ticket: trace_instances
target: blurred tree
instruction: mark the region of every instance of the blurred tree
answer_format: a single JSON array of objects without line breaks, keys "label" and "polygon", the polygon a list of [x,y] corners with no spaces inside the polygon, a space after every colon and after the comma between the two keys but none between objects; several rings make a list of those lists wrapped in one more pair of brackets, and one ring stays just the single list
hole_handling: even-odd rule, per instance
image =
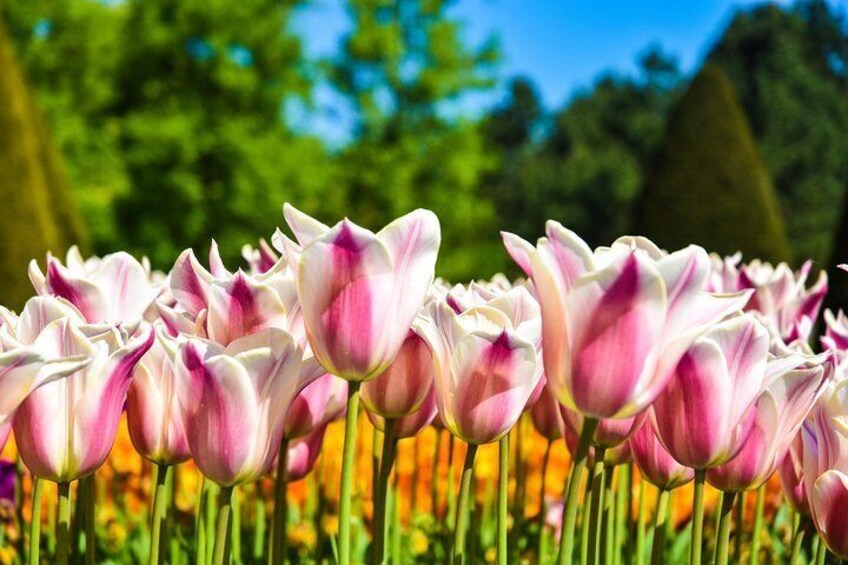
[{"label": "blurred tree", "polygon": [[484,172],[494,163],[486,151],[477,124],[456,117],[470,93],[493,85],[492,71],[498,52],[492,41],[470,48],[462,42],[460,23],[447,14],[451,2],[443,0],[349,0],[348,9],[354,28],[343,38],[341,52],[329,64],[331,84],[350,102],[355,121],[352,141],[339,152],[338,178],[348,192],[350,215],[372,227],[418,206],[433,209],[442,221],[443,244],[438,271],[444,276],[457,279],[481,276],[502,268],[508,262],[498,240],[495,210],[480,182]]},{"label": "blurred tree", "polygon": [[828,259],[839,216],[839,207],[832,204],[841,201],[848,185],[848,31],[844,13],[822,0],[802,0],[788,7],[766,4],[738,12],[708,57],[723,68],[735,87],[778,191],[795,261],[800,262],[808,257],[824,263]]},{"label": "blurred tree", "polygon": [[127,2],[127,20],[123,32],[115,114],[122,122],[121,139],[126,167],[134,189],[119,200],[118,214],[123,235],[131,248],[151,255],[157,265],[168,266],[181,247],[205,247],[212,236],[221,240],[226,257],[235,258],[241,245],[269,232],[281,222],[281,203],[288,199],[311,211],[319,202],[324,213],[339,213],[329,192],[329,167],[323,145],[313,138],[295,136],[283,123],[282,108],[286,99],[309,97],[309,81],[303,70],[304,57],[297,37],[287,29],[298,0],[257,0],[252,2],[192,0],[134,0]]},{"label": "blurred tree", "polygon": [[545,113],[533,86],[525,79],[514,80],[506,101],[494,110],[486,120],[484,129],[492,151],[500,156],[500,166],[488,179],[503,228],[533,240],[542,234],[545,220],[553,218],[579,233],[592,245],[606,244],[630,229],[632,204],[641,185],[644,165],[651,157],[661,136],[667,108],[676,95],[681,76],[675,61],[656,48],[649,48],[639,59],[639,75],[632,77],[610,74],[599,79],[592,89],[581,93],[551,117]]},{"label": "blurred tree", "polygon": [[114,79],[120,52],[120,32],[124,11],[121,7],[94,0],[0,0],[0,11],[6,15],[10,34],[14,40],[23,66],[37,93],[38,101],[47,118],[40,128],[48,128],[67,165],[67,178],[91,235],[95,250],[103,251],[114,246],[117,235],[112,207],[116,196],[127,191],[129,185],[120,152],[119,139],[120,128],[110,111],[116,98]]},{"label": "blurred tree", "polygon": [[646,180],[637,218],[638,231],[653,239],[660,246],[675,250],[694,242],[722,255],[742,251],[746,256],[774,260],[785,260],[789,252],[774,190],[731,85],[719,67],[708,63],[694,79],[685,94],[670,114],[664,138]]},{"label": "blurred tree", "polygon": [[4,19],[0,13],[0,133],[0,196],[4,205],[0,217],[0,238],[4,242],[0,265],[0,302],[9,307],[18,308],[34,293],[27,276],[27,264],[33,258],[42,259],[46,252],[62,253],[73,243],[86,244],[85,235],[68,191],[58,155],[46,130],[43,119],[16,60],[13,46],[5,30]]}]

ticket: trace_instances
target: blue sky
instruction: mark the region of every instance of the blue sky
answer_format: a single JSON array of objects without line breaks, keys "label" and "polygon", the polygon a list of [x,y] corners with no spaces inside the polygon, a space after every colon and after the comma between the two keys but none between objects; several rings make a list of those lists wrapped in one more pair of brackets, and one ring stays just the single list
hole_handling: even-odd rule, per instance
[{"label": "blue sky", "polygon": [[[465,37],[472,42],[479,42],[492,34],[499,36],[503,59],[500,74],[505,77],[521,74],[528,76],[536,83],[548,108],[561,106],[578,88],[590,86],[594,79],[604,70],[634,71],[636,55],[652,44],[660,44],[667,53],[677,57],[684,71],[692,71],[737,8],[762,3],[748,0],[460,0],[451,8],[450,13],[464,22]],[[296,28],[304,38],[307,52],[313,55],[330,55],[338,48],[338,39],[350,26],[341,0],[316,0],[297,17]],[[317,95],[319,105],[325,108],[333,106],[333,95],[321,90]],[[499,99],[496,92],[483,99],[473,99],[473,106],[478,107]],[[339,114],[330,119],[330,127],[337,132]],[[313,128],[323,131],[328,124],[313,124]],[[848,0],[833,0],[836,5]]]}]

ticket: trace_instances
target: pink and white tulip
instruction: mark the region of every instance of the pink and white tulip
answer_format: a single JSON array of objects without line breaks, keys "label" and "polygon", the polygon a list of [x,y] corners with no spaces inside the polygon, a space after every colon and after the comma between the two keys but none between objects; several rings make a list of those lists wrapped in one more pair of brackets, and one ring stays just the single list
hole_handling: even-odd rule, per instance
[{"label": "pink and white tulip", "polygon": [[153,329],[144,325],[133,338],[128,336],[117,326],[87,324],[73,308],[52,297],[42,297],[47,302],[29,317],[35,327],[42,328],[37,341],[38,347],[52,357],[81,357],[90,361],[87,365],[66,377],[41,386],[22,403],[14,419],[13,428],[22,460],[35,476],[56,482],[69,482],[92,473],[103,464],[113,444],[135,365],[153,343]]},{"label": "pink and white tulip", "polygon": [[86,355],[55,356],[50,341],[65,315],[64,305],[55,309],[51,307],[54,299],[37,297],[28,301],[20,318],[11,312],[0,306],[0,452],[5,444],[12,426],[14,416],[21,403],[37,388],[81,369],[91,361]]},{"label": "pink and white tulip", "polygon": [[546,376],[559,401],[567,407],[593,418],[626,418],[642,412],[664,388],[681,356],[698,335],[745,303],[750,292],[731,295],[716,295],[704,291],[711,260],[703,249],[693,246],[667,255],[644,238],[625,237],[618,240],[610,247],[599,248],[593,252],[582,239],[556,222],[548,221],[545,236],[535,246],[511,234],[503,233],[504,242],[510,254],[532,279],[542,311],[544,366]]},{"label": "pink and white tulip", "polygon": [[300,245],[294,244],[278,233],[275,241],[282,241],[296,277],[298,294],[312,351],[327,371],[351,381],[365,381],[384,372],[398,354],[416,315],[423,305],[434,277],[435,262],[441,238],[438,219],[429,211],[417,210],[394,221],[375,234],[345,219],[330,228],[287,205],[284,209],[285,216]]},{"label": "pink and white tulip", "polygon": [[793,439],[789,449],[779,467],[779,473],[782,490],[785,498],[794,511],[804,516],[810,515],[808,496],[806,492],[803,462],[803,430],[799,430]]},{"label": "pink and white tulip", "polygon": [[173,465],[186,461],[191,457],[187,441],[183,415],[178,392],[179,384],[174,363],[176,344],[167,333],[163,323],[158,320],[154,325],[156,329],[156,337],[153,344],[135,367],[131,384],[128,392],[126,405],[128,430],[132,444],[141,456],[160,465]]},{"label": "pink and white tulip", "polygon": [[360,390],[362,403],[368,411],[384,418],[396,419],[407,416],[415,412],[421,407],[432,388],[434,370],[432,353],[426,342],[410,329],[397,356],[388,368],[378,376],[362,384]]},{"label": "pink and white tulip", "polygon": [[648,419],[631,437],[628,442],[633,459],[643,478],[660,489],[671,490],[679,487],[693,480],[694,476],[694,469],[679,464],[665,449],[657,436],[651,415]]},{"label": "pink and white tulip", "polygon": [[769,348],[769,334],[765,327],[751,315],[744,315],[718,324],[694,342],[680,359],[665,390],[656,399],[653,405],[657,434],[671,456],[683,465],[697,469],[706,469],[727,462],[737,454],[754,424],[756,412],[749,410],[760,394],[766,379]]},{"label": "pink and white tulip", "polygon": [[312,470],[321,451],[327,427],[326,424],[313,430],[308,434],[298,438],[288,444],[286,459],[286,483],[297,481],[307,476]]},{"label": "pink and white tulip", "polygon": [[[399,418],[391,420],[393,438],[397,440],[414,437],[434,421],[437,415],[437,408],[435,392],[435,387],[431,385],[431,387],[422,404],[415,412]],[[374,413],[369,411],[368,415],[373,427],[385,433],[386,419]]]},{"label": "pink and white tulip", "polygon": [[562,407],[548,387],[544,386],[537,400],[529,410],[530,417],[537,432],[549,441],[553,441],[562,437],[564,424],[562,414]]},{"label": "pink and white tulip", "polygon": [[812,267],[812,261],[805,262],[801,269],[796,273],[785,263],[780,263],[776,266],[756,259],[747,264],[741,264],[741,254],[723,259],[713,256],[713,272],[710,278],[710,288],[719,292],[731,292],[749,289],[754,291],[744,310],[762,313],[778,331],[784,341],[788,343],[798,340],[806,342],[809,338],[828,288],[828,279],[825,271],[820,271],[818,278],[813,286],[807,288],[806,283]]},{"label": "pink and white tulip", "polygon": [[311,434],[314,430],[324,427],[330,422],[340,419],[345,415],[348,392],[348,382],[329,373],[326,373],[307,385],[295,398],[287,414],[284,437],[291,440],[295,440]]},{"label": "pink and white tulip", "polygon": [[520,333],[506,313],[490,305],[475,307],[458,315],[445,302],[432,306],[432,317],[421,318],[416,328],[430,346],[434,356],[436,401],[442,422],[451,433],[468,443],[477,445],[495,442],[508,433],[521,415],[541,376],[537,369],[535,339],[530,332]]},{"label": "pink and white tulip", "polygon": [[125,252],[114,253],[100,258],[94,257],[84,261],[75,247],[68,254],[66,266],[54,256],[48,256],[46,273],[42,272],[35,260],[31,261],[29,268],[30,279],[38,295],[54,295],[65,299],[76,307],[88,323],[123,323],[128,329],[134,323],[144,319],[145,313],[162,291],[162,285],[152,278],[149,264],[145,260],[143,264]]},{"label": "pink and white tulip", "polygon": [[772,359],[768,366],[765,387],[749,411],[754,412],[753,425],[738,453],[728,462],[708,470],[706,478],[709,483],[720,490],[737,492],[758,488],[774,473],[786,456],[802,424],[823,391],[833,368],[832,361],[827,361],[823,358],[800,359],[793,355],[794,359]]},{"label": "pink and white tulip", "polygon": [[226,346],[198,338],[188,338],[179,345],[176,360],[177,375],[182,382],[179,392],[181,405],[184,412],[188,444],[195,463],[206,477],[222,486],[230,486],[252,482],[271,471],[279,450],[289,409],[296,396],[311,382],[324,373],[311,357],[304,361],[303,351],[290,334],[275,328],[268,328],[233,341]]}]

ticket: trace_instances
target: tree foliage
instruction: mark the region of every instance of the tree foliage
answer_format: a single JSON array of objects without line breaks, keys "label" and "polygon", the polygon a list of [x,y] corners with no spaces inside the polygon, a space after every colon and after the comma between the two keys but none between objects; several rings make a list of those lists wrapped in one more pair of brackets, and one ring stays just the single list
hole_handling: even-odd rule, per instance
[{"label": "tree foliage", "polygon": [[32,258],[41,258],[49,251],[62,254],[72,244],[86,245],[85,232],[69,193],[58,154],[47,131],[44,120],[18,64],[12,43],[6,33],[3,18],[0,16],[0,133],[0,197],[4,205],[0,216],[0,238],[4,242],[0,265],[0,277],[3,281],[0,291],[0,303],[17,309],[33,292],[27,277],[27,265]]},{"label": "tree foliage", "polygon": [[718,66],[709,63],[700,71],[670,115],[663,141],[646,179],[637,221],[637,231],[649,237],[659,245],[675,250],[694,242],[720,254],[731,254],[741,250],[745,256],[784,261],[789,253],[778,204],[770,178],[752,137],[745,117],[729,82]]}]

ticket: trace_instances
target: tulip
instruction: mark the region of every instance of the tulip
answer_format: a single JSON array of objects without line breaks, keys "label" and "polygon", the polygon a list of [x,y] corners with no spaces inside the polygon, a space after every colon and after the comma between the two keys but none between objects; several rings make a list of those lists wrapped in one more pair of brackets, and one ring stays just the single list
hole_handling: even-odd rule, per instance
[{"label": "tulip", "polygon": [[175,362],[177,377],[181,382],[178,392],[181,406],[185,415],[185,425],[189,448],[196,464],[204,476],[221,486],[228,487],[252,482],[269,472],[277,455],[288,411],[298,393],[322,373],[313,359],[303,360],[303,351],[284,330],[269,328],[231,342],[227,347],[199,338],[187,338],[179,344]]},{"label": "tulip", "polygon": [[279,232],[273,240],[283,247],[295,276],[302,313],[312,351],[326,370],[351,382],[346,418],[340,497],[339,563],[348,565],[350,561],[350,505],[356,425],[358,416],[359,384],[384,372],[400,351],[417,312],[422,308],[434,277],[434,269],[441,238],[438,219],[429,211],[417,210],[394,221],[375,234],[345,219],[331,228],[285,204],[284,215],[298,242],[291,242]]},{"label": "tulip", "polygon": [[179,346],[176,357],[177,373],[182,382],[179,392],[181,405],[184,411],[188,443],[195,462],[203,475],[223,487],[219,499],[218,534],[215,541],[214,563],[225,563],[228,559],[230,527],[229,518],[233,486],[252,482],[269,472],[278,456],[288,412],[296,396],[311,382],[320,377],[323,371],[313,358],[304,359],[303,350],[286,331],[275,328],[267,328],[233,340],[226,346],[199,338],[187,338]]},{"label": "tulip", "polygon": [[747,264],[740,264],[741,254],[723,259],[713,257],[713,272],[710,279],[710,289],[722,292],[730,292],[747,289],[754,291],[745,309],[762,313],[776,329],[787,344],[797,340],[807,341],[812,330],[828,288],[827,274],[822,270],[815,284],[809,288],[805,288],[812,266],[811,260],[806,262],[796,274],[785,262],[774,266],[769,263],[755,260]]},{"label": "tulip", "polygon": [[694,470],[679,463],[667,452],[658,438],[654,425],[649,418],[628,440],[633,459],[644,479],[663,490],[673,490],[691,481],[694,476]]},{"label": "tulip", "polygon": [[540,239],[535,247],[515,235],[503,233],[504,243],[509,253],[532,279],[542,311],[545,374],[559,401],[567,407],[588,417],[585,433],[575,456],[567,490],[559,562],[564,563],[570,558],[576,521],[577,487],[585,465],[589,444],[597,419],[630,417],[643,411],[665,387],[677,362],[694,339],[708,327],[743,305],[751,292],[732,295],[716,295],[703,291],[710,268],[710,259],[703,249],[693,246],[668,255],[644,238],[622,237],[611,246],[591,251],[584,241],[555,221],[546,223],[546,237]]},{"label": "tulip", "polygon": [[[115,326],[89,326],[80,318],[74,319],[65,308],[65,317],[44,326],[36,342],[55,356],[79,356],[91,361],[67,378],[50,382],[31,393],[19,408],[13,426],[21,458],[35,476],[59,483],[66,483],[94,472],[106,459],[113,443],[135,365],[153,343],[153,332],[150,328],[130,339]],[[30,316],[36,326],[47,321],[63,309],[55,299],[45,298],[53,304],[38,313],[49,316],[36,320],[36,314]]]},{"label": "tulip", "polygon": [[560,405],[548,386],[544,386],[537,401],[529,410],[530,417],[537,432],[544,437],[550,442],[562,437],[564,424]]},{"label": "tulip", "polygon": [[260,239],[258,247],[255,250],[251,245],[247,244],[242,247],[242,256],[250,267],[250,272],[254,275],[264,273],[272,269],[276,265],[279,260],[279,256],[275,253],[273,249],[264,239]]},{"label": "tulip", "polygon": [[[459,315],[446,303],[433,304],[431,318],[421,318],[417,329],[430,346],[434,358],[436,399],[442,423],[453,434],[469,444],[464,467],[455,527],[454,556],[460,563],[464,557],[464,542],[471,476],[477,446],[504,438],[520,417],[541,376],[536,367],[538,326],[531,323],[521,322],[516,305],[523,302],[519,291],[500,300],[496,299],[486,305],[472,308]],[[503,556],[503,543],[499,543],[499,553]],[[499,542],[505,532],[499,527]],[[505,495],[499,488],[499,498],[504,499]],[[505,466],[500,473],[507,473]]]},{"label": "tulip", "polygon": [[773,360],[769,365],[772,372],[767,377],[765,387],[751,408],[753,414],[753,424],[736,455],[726,463],[709,469],[707,473],[707,481],[713,486],[725,492],[736,492],[759,488],[776,470],[785,457],[803,422],[823,391],[832,370],[832,362],[822,365],[823,358],[806,360],[806,365],[789,369],[779,360]]},{"label": "tulip", "polygon": [[285,478],[286,483],[293,482],[303,479],[311,472],[320,453],[327,427],[326,424],[315,429],[307,435],[296,439],[287,446]]},{"label": "tulip", "polygon": [[160,466],[176,465],[191,458],[186,436],[183,413],[180,405],[178,391],[179,385],[173,357],[176,346],[167,334],[163,323],[159,321],[154,324],[156,336],[152,346],[135,367],[126,403],[128,431],[134,447],[143,457]]},{"label": "tulip", "polygon": [[[741,449],[754,424],[755,412],[750,410],[765,383],[769,349],[769,332],[753,315],[748,314],[720,323],[700,337],[691,345],[679,361],[665,390],[657,398],[653,406],[658,436],[669,453],[680,463],[696,470],[692,528],[693,534],[690,556],[691,563],[700,563],[703,516],[703,487],[706,469],[720,465],[732,459]],[[687,425],[691,422],[698,422],[697,426]]]},{"label": "tulip", "polygon": [[848,421],[848,381],[843,380],[829,387],[811,418],[802,428],[804,459],[804,487],[809,498],[810,512],[818,533],[831,551],[841,558],[848,558],[848,531],[844,519],[844,509],[848,499]]},{"label": "tulip", "polygon": [[414,332],[410,330],[396,358],[383,373],[361,385],[360,393],[362,402],[368,411],[389,419],[395,419],[410,415],[420,408],[432,387],[434,370],[431,351],[425,341]]},{"label": "tulip", "polygon": [[52,309],[55,299],[38,297],[28,301],[20,318],[4,308],[0,307],[0,389],[0,451],[2,451],[12,427],[13,419],[17,410],[30,394],[41,386],[77,371],[89,363],[90,359],[84,355],[56,355],[51,341],[58,327],[62,325],[64,315],[75,315],[70,306],[60,305]]},{"label": "tulip", "polygon": [[803,516],[809,516],[809,505],[804,483],[805,483],[803,465],[804,456],[803,451],[804,442],[802,436],[803,432],[799,431],[795,436],[779,468],[780,480],[784,497],[794,511]]},{"label": "tulip", "polygon": [[128,326],[144,318],[145,313],[162,291],[161,285],[152,280],[148,263],[143,265],[128,253],[120,252],[83,261],[75,247],[68,254],[67,267],[54,257],[48,256],[46,274],[42,272],[34,259],[29,266],[29,276],[38,295],[54,295],[65,299],[76,307],[88,323],[124,323]]},{"label": "tulip", "polygon": [[[286,299],[294,296],[292,278],[285,263],[281,261],[269,271],[255,276],[248,275],[240,270],[232,274],[225,268],[218,254],[217,245],[213,242],[210,253],[210,271],[206,270],[198,261],[191,250],[184,251],[177,260],[171,272],[170,289],[184,317],[194,321],[197,327],[192,333],[224,345],[267,328],[279,328],[296,333],[289,319]],[[185,330],[185,322],[174,313],[160,307],[163,311],[163,317],[173,330]]]},{"label": "tulip", "polygon": [[284,435],[284,439],[295,440],[311,434],[317,429],[344,416],[346,404],[348,385],[347,381],[326,372],[320,377],[307,385],[295,398],[288,412]]}]

